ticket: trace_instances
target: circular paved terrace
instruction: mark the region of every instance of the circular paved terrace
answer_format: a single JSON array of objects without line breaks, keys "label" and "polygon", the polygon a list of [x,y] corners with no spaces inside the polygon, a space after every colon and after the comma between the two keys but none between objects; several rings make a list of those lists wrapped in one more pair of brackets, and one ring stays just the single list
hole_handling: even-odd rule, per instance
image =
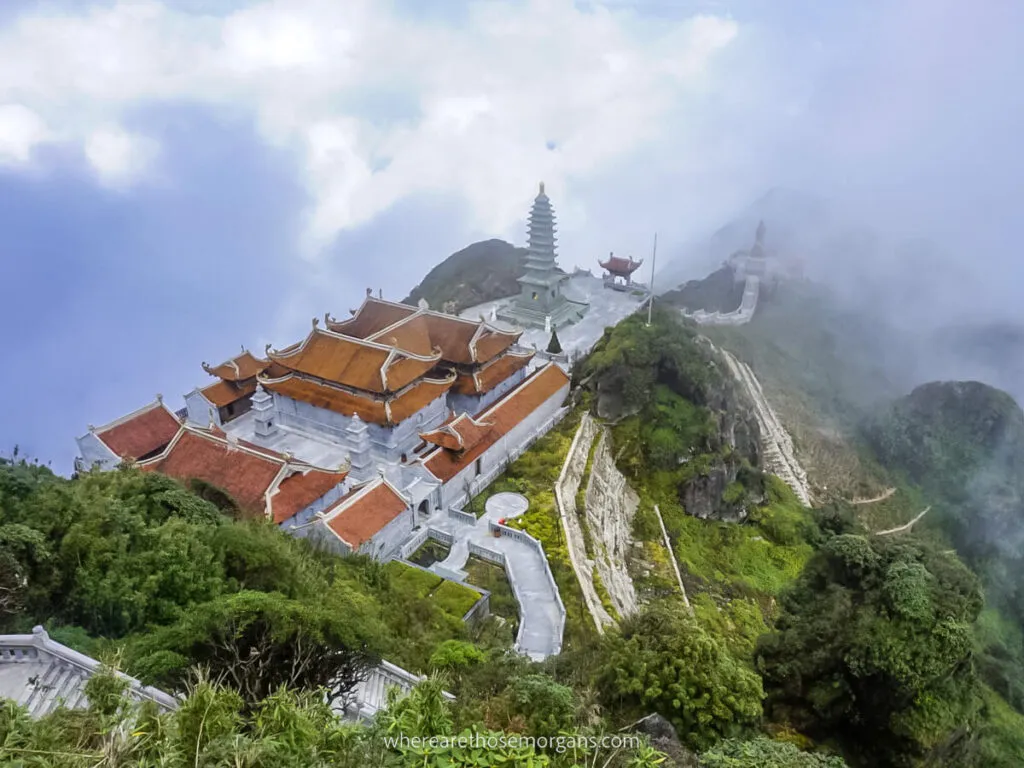
[{"label": "circular paved terrace", "polygon": [[486,501],[485,508],[486,515],[490,520],[512,519],[526,512],[529,507],[529,501],[524,495],[512,492],[501,492],[492,496]]}]

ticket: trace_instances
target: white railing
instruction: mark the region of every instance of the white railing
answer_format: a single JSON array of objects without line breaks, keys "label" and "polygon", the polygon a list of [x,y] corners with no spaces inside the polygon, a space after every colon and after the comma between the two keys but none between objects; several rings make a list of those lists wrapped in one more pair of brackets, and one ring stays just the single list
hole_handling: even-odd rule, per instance
[{"label": "white railing", "polygon": [[[514,539],[532,547],[537,551],[543,564],[545,577],[554,596],[558,611],[559,619],[557,629],[557,642],[551,654],[560,653],[566,617],[566,613],[557,584],[554,579],[546,554],[541,543],[536,539],[525,532],[491,521],[489,525],[489,530]],[[520,605],[524,605],[524,596],[521,596],[521,589],[510,560],[506,559],[505,566],[510,583]],[[521,617],[520,625],[515,646],[516,652],[520,651],[525,624]]]}]

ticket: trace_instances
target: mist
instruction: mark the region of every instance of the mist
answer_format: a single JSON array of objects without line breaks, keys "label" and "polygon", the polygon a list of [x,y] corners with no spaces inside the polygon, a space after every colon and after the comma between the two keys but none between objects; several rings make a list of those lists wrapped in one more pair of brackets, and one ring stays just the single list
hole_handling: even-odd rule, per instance
[{"label": "mist", "polygon": [[[1024,195],[1024,155],[1017,147],[1024,121],[1024,62],[1019,55],[1024,6],[1007,0],[976,7],[946,0],[844,4],[807,1],[439,3],[429,15],[413,4],[293,2],[270,4],[234,2],[200,6],[193,2],[97,3],[13,4],[0,17],[0,188],[0,280],[10,332],[8,364],[15,371],[42,376],[3,383],[0,416],[5,440],[66,469],[78,433],[139,406],[159,391],[173,399],[206,379],[198,364],[269,343],[282,346],[307,333],[309,318],[354,308],[369,285],[398,300],[437,262],[472,241],[493,237],[523,242],[526,212],[538,181],[545,180],[559,218],[561,266],[592,268],[609,250],[646,257],[658,232],[659,288],[704,275],[732,250],[747,244],[759,217],[768,220],[768,247],[829,287],[843,307],[883,319],[913,353],[913,378],[980,377],[1021,396],[1021,352],[977,354],[976,335],[1001,327],[1010,340],[1023,320],[1019,298],[1024,282],[1016,221]],[[124,234],[147,221],[149,239]]]}]

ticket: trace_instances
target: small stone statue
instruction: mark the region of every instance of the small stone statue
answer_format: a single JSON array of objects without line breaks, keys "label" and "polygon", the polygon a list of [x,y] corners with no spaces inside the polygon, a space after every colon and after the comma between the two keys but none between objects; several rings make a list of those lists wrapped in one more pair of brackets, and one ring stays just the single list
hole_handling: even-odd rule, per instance
[{"label": "small stone statue", "polygon": [[496,305],[491,307],[490,314],[490,320],[492,321],[496,321],[497,319],[497,309]]}]

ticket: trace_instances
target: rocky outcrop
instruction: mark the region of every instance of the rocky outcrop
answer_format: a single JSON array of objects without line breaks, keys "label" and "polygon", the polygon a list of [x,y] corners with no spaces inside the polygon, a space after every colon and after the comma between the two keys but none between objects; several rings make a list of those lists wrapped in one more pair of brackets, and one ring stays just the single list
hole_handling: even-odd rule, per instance
[{"label": "rocky outcrop", "polygon": [[632,524],[639,502],[639,497],[616,466],[611,450],[610,434],[606,428],[600,427],[585,496],[585,519],[593,545],[595,562],[599,576],[617,613],[622,617],[636,612],[637,598],[634,586],[627,569],[627,557],[633,548]]},{"label": "rocky outcrop", "polygon": [[571,563],[582,591],[585,602],[599,633],[603,634],[605,626],[614,626],[614,620],[603,607],[593,581],[593,564],[587,554],[585,537],[576,507],[576,496],[584,475],[591,445],[598,432],[597,425],[589,414],[584,414],[555,487],[556,500]]},{"label": "rocky outcrop", "polygon": [[647,716],[630,726],[632,732],[646,735],[650,739],[651,746],[668,756],[668,761],[664,765],[679,768],[698,768],[699,764],[697,756],[683,745],[671,723],[664,717],[656,713]]}]

